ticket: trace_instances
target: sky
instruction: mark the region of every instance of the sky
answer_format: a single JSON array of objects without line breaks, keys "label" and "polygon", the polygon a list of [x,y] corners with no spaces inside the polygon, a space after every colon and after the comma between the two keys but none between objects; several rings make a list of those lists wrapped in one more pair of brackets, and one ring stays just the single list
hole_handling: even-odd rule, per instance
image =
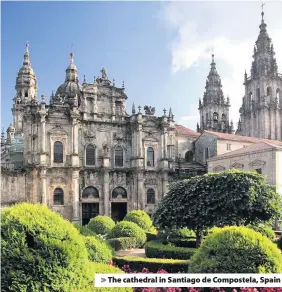
[{"label": "sky", "polygon": [[[66,69],[69,63],[69,53],[74,52],[74,62],[78,69],[81,84],[85,73],[87,83],[92,83],[95,76],[101,75],[100,71],[103,66],[107,69],[108,77],[115,80],[116,86],[121,87],[124,80],[127,97],[127,112],[131,113],[132,103],[143,106],[148,105],[156,108],[156,115],[163,115],[163,109],[171,107],[177,123],[195,130],[197,121],[199,123],[198,100],[203,96],[206,78],[209,72],[212,52],[214,52],[217,70],[221,77],[225,96],[229,95],[231,102],[230,115],[236,126],[239,116],[239,110],[244,92],[243,83],[245,68],[250,75],[253,48],[258,35],[261,18],[261,1],[227,1],[135,2],[5,2],[1,1],[1,102],[1,121],[6,130],[12,120],[11,110],[15,93],[15,84],[17,73],[22,65],[26,41],[28,41],[32,67],[37,77],[39,90],[37,94],[38,98],[44,93],[48,98],[64,81]],[[282,71],[282,2],[267,1],[264,10],[268,33],[273,42],[280,74]]]}]

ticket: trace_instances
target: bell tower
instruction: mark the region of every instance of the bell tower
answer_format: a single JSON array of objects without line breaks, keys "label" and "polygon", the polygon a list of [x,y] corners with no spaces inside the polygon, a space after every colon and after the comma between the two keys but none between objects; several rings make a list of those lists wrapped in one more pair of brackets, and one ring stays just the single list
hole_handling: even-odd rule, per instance
[{"label": "bell tower", "polygon": [[268,34],[266,28],[266,24],[264,21],[264,13],[262,10],[261,17],[260,32],[254,47],[253,55],[253,59],[250,76],[248,76],[246,71],[244,77],[245,93],[242,105],[240,109],[240,118],[236,134],[249,136],[267,139],[282,140],[282,74],[278,74],[278,67],[276,62],[274,48],[271,39]]},{"label": "bell tower", "polygon": [[14,102],[12,110],[14,121],[14,125],[16,133],[22,132],[22,129],[24,105],[33,100],[36,99],[37,90],[38,90],[37,84],[37,80],[33,69],[31,66],[29,52],[29,46],[26,42],[26,51],[24,57],[23,65],[20,69],[17,76],[15,90],[16,88],[16,94],[13,100]]},{"label": "bell tower", "polygon": [[200,127],[197,123],[197,131],[202,132],[206,130],[229,133],[233,133],[233,122],[229,123],[229,111],[230,103],[229,98],[225,99],[222,89],[221,79],[216,69],[216,65],[214,59],[214,54],[212,54],[212,59],[211,68],[208,76],[207,77],[205,91],[202,101],[200,98],[199,102],[200,122]]}]

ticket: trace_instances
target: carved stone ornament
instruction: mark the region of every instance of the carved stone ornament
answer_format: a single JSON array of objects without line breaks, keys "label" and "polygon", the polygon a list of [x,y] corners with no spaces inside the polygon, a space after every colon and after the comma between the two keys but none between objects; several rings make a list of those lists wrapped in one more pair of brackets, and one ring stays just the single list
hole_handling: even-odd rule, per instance
[{"label": "carved stone ornament", "polygon": [[155,107],[153,107],[145,105],[144,108],[146,116],[147,115],[154,115],[155,113]]},{"label": "carved stone ornament", "polygon": [[157,179],[155,174],[151,173],[147,173],[145,179],[144,184],[147,185],[157,185]]},{"label": "carved stone ornament", "polygon": [[94,130],[92,129],[88,129],[88,130],[84,132],[84,136],[87,138],[91,138],[95,139],[96,138],[96,134]]},{"label": "carved stone ornament", "polygon": [[86,186],[91,185],[97,185],[99,183],[99,179],[98,174],[97,172],[90,172],[84,171],[84,178],[85,184]]},{"label": "carved stone ornament", "polygon": [[115,140],[123,140],[124,136],[124,133],[121,131],[117,131],[119,132],[115,132],[114,135],[113,134]]}]

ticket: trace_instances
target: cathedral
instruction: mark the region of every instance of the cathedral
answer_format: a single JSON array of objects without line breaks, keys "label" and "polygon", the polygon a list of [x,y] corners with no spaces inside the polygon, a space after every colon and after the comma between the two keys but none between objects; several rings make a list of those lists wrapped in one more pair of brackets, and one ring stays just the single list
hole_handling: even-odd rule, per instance
[{"label": "cathedral", "polygon": [[[124,84],[117,86],[114,80],[111,81],[105,68],[101,69],[100,76],[89,83],[84,78],[81,84],[73,53],[70,54],[70,62],[65,71],[65,80],[50,97],[50,103],[43,94],[39,100],[37,77],[32,67],[28,43],[24,56],[23,64],[18,73],[15,86],[16,94],[13,100],[13,122],[1,136],[1,173],[2,207],[25,201],[42,203],[71,221],[84,225],[92,218],[99,214],[111,216],[115,221],[121,220],[129,210],[144,209],[150,214],[166,193],[168,184],[175,180],[204,174],[208,171],[207,160],[220,154],[211,148],[212,143],[211,136],[217,133],[232,140],[255,143],[256,139],[269,139],[282,141],[282,76],[278,71],[273,45],[267,33],[263,12],[259,35],[254,48],[252,67],[250,77],[245,73],[244,82],[245,90],[236,133],[229,115],[230,99],[223,94],[221,79],[217,71],[213,54],[203,98],[199,103],[200,123],[195,131],[175,123],[172,109],[164,110],[162,116],[156,116],[154,107],[146,105],[144,107],[132,105],[131,114],[126,111],[127,96],[125,92]],[[227,144],[227,151],[233,150],[231,144]],[[235,147],[243,148],[242,142]],[[255,137],[248,142],[247,137]]]}]

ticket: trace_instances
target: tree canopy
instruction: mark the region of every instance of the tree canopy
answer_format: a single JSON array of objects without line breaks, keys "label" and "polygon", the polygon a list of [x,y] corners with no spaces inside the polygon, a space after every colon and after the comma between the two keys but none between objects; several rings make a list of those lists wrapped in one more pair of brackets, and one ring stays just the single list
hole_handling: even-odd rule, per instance
[{"label": "tree canopy", "polygon": [[271,186],[267,185],[263,176],[254,172],[244,172],[236,170],[231,170],[218,173],[212,173],[196,177],[171,184],[169,190],[168,195],[164,197],[158,206],[153,216],[154,225],[162,229],[187,227],[196,231],[198,239],[203,230],[207,229],[214,226],[239,225],[246,225],[253,222],[262,221],[264,222],[274,218],[281,216],[282,205],[281,196],[275,192]]}]

